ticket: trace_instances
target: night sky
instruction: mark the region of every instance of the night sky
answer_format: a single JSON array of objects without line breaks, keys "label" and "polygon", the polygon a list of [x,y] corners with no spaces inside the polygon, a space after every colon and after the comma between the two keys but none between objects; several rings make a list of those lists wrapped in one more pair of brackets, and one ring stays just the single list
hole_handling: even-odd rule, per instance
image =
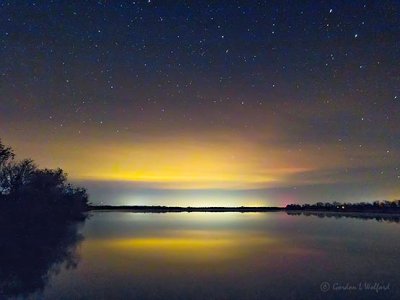
[{"label": "night sky", "polygon": [[[164,204],[176,204],[163,198],[181,193],[181,205],[285,204],[290,202],[391,200],[400,196],[400,1],[147,1],[0,1],[0,136],[4,143],[14,147],[19,158],[32,157],[42,167],[62,167],[73,181],[88,186],[90,195],[109,195],[102,202],[114,203],[118,198],[109,191],[125,190],[124,204]],[[232,196],[214,202],[201,199],[222,199],[223,192]],[[131,201],[140,190],[143,196]]]}]

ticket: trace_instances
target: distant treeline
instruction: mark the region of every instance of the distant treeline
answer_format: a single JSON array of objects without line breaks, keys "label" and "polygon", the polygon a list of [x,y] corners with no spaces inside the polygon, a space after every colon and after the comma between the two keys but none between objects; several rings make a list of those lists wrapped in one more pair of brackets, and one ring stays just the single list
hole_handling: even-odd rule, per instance
[{"label": "distant treeline", "polygon": [[31,159],[15,160],[15,155],[13,149],[2,144],[0,139],[0,214],[6,213],[9,214],[17,212],[26,215],[35,215],[36,220],[39,215],[46,217],[52,217],[57,220],[64,219],[72,219],[82,217],[82,212],[86,211],[88,204],[88,196],[85,189],[72,186],[67,181],[67,176],[62,169],[39,169]]},{"label": "distant treeline", "polygon": [[339,203],[341,202],[325,203],[319,202],[315,204],[290,204],[286,206],[285,210],[296,211],[317,211],[350,212],[381,212],[388,213],[395,212],[400,213],[400,200],[389,201],[385,200],[386,201],[375,201],[371,203],[364,202],[354,203]]},{"label": "distant treeline", "polygon": [[387,222],[400,223],[400,218],[399,214],[378,214],[373,212],[369,213],[350,212],[346,213],[327,211],[324,212],[320,211],[313,211],[315,212],[307,211],[287,211],[287,214],[291,216],[314,216],[320,218],[332,218],[334,219],[349,218],[365,220],[375,220],[379,222]]},{"label": "distant treeline", "polygon": [[378,201],[371,203],[347,203],[343,204],[338,202],[330,203],[324,203],[320,202],[315,204],[305,204],[301,205],[297,204],[291,204],[284,207],[214,207],[186,207],[164,206],[116,206],[110,205],[88,206],[88,210],[95,211],[124,211],[131,212],[154,213],[183,212],[253,212],[270,212],[287,211],[288,213],[319,212],[350,213],[383,213],[400,214],[400,200],[394,201]]},{"label": "distant treeline", "polygon": [[105,211],[109,210],[137,212],[154,213],[180,212],[259,212],[276,211],[280,211],[284,208],[274,207],[219,207],[188,207],[166,206],[120,206],[102,205],[100,206],[89,206],[89,210],[101,210]]}]

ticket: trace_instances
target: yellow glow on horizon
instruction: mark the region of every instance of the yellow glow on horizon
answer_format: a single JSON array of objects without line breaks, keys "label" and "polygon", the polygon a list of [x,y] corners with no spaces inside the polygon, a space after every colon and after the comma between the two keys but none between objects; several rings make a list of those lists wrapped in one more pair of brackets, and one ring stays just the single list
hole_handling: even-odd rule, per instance
[{"label": "yellow glow on horizon", "polygon": [[264,157],[261,151],[253,146],[237,142],[220,142],[208,143],[190,140],[174,140],[163,142],[152,142],[117,147],[101,151],[103,160],[97,164],[89,162],[97,160],[95,156],[99,151],[94,148],[92,156],[87,158],[87,164],[76,166],[74,168],[78,174],[76,178],[86,180],[109,181],[128,181],[137,182],[147,186],[168,189],[204,189],[217,188],[240,189],[265,187],[284,181],[286,176],[307,170],[305,168],[284,166],[278,167],[279,161],[273,161],[272,158]]},{"label": "yellow glow on horizon", "polygon": [[[243,136],[231,131],[214,133],[202,133],[190,135],[176,135],[172,138],[163,137],[158,134],[113,140],[103,144],[97,137],[92,139],[75,141],[65,145],[65,143],[41,144],[32,150],[34,157],[40,157],[40,153],[47,151],[50,155],[37,162],[40,166],[53,168],[60,166],[69,174],[71,180],[80,181],[117,181],[131,183],[138,187],[153,189],[191,190],[202,189],[217,189],[234,190],[257,189],[306,185],[311,184],[328,184],[338,180],[329,176],[330,170],[368,165],[370,161],[363,159],[349,161],[340,145],[327,145],[323,146],[305,145],[299,149],[289,147],[283,142],[279,145],[279,137],[268,135]],[[26,144],[22,149],[29,149],[30,145]]]}]

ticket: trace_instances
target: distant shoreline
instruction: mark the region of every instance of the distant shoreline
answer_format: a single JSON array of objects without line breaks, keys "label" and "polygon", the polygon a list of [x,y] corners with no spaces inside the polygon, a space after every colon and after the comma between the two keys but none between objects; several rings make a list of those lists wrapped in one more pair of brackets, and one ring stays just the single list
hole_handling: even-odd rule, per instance
[{"label": "distant shoreline", "polygon": [[288,209],[284,207],[216,207],[180,207],[158,206],[121,206],[103,205],[89,206],[88,211],[122,211],[131,212],[154,213],[183,212],[239,212],[243,213],[250,212],[286,212],[292,214],[339,214],[344,215],[348,214],[379,215],[400,215],[400,209],[378,209],[358,210],[354,209],[348,210],[337,209],[329,210],[320,210],[312,209],[310,210]]},{"label": "distant shoreline", "polygon": [[105,205],[103,206],[89,206],[89,211],[117,211],[140,212],[177,212],[268,212],[285,211],[285,208],[279,207],[179,207],[157,206],[111,206]]}]

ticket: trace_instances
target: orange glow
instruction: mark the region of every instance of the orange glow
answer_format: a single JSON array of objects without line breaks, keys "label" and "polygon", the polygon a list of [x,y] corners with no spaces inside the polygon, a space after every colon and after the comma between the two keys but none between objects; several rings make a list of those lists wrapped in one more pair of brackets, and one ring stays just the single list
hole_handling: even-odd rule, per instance
[{"label": "orange glow", "polygon": [[[273,157],[264,157],[262,150],[254,146],[247,145],[237,141],[206,143],[188,139],[164,142],[150,142],[133,145],[120,146],[102,150],[98,149],[91,151],[86,164],[75,165],[74,169],[78,179],[88,180],[125,181],[138,182],[146,186],[168,189],[198,189],[219,188],[240,189],[265,187],[284,182],[286,176],[307,170],[307,168],[282,165],[278,159]],[[96,157],[100,151],[102,158]]]},{"label": "orange glow", "polygon": [[[15,151],[22,156],[40,157],[37,161],[39,165],[52,168],[62,166],[72,180],[83,181],[116,181],[136,183],[140,187],[152,189],[171,189],[184,190],[207,189],[242,190],[321,184],[331,184],[338,181],[338,177],[330,175],[329,171],[347,168],[366,167],[376,165],[375,161],[369,159],[360,147],[354,149],[350,158],[341,145],[329,144],[316,147],[311,144],[295,148],[287,145],[285,134],[265,129],[264,134],[256,133],[246,136],[228,130],[216,133],[178,134],[171,138],[164,138],[159,133],[135,139],[126,137],[108,141],[107,144],[101,143],[100,138],[95,136],[90,139],[73,140],[60,143],[20,144]],[[41,160],[44,152],[50,154]],[[355,180],[354,176],[345,180]]]},{"label": "orange glow", "polygon": [[183,232],[174,232],[174,236],[138,237],[121,238],[101,240],[91,240],[86,242],[87,247],[89,247],[91,252],[96,252],[96,249],[103,249],[107,251],[129,254],[146,257],[169,257],[169,259],[175,258],[180,260],[185,259],[192,260],[190,259],[202,260],[225,259],[240,256],[245,249],[239,250],[238,246],[243,244],[243,240],[246,240],[246,244],[261,247],[266,247],[274,245],[279,242],[275,239],[264,236],[256,235],[245,236],[244,234],[234,234],[230,232],[219,231],[214,233],[209,231],[205,232],[189,231]]}]

